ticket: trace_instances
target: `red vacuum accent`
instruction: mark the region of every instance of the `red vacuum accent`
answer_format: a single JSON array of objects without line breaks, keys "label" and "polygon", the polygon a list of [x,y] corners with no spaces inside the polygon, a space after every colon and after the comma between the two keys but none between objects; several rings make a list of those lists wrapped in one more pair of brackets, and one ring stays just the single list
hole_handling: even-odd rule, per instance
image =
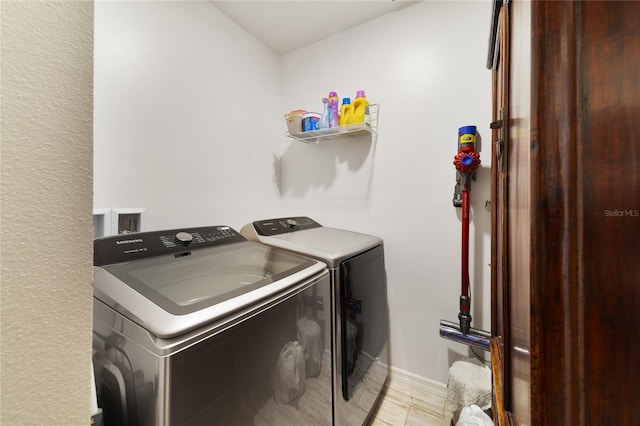
[{"label": "red vacuum accent", "polygon": [[471,173],[475,171],[479,166],[480,162],[479,154],[475,151],[467,152],[462,152],[462,151],[455,155],[453,164],[460,173]]},{"label": "red vacuum accent", "polygon": [[469,190],[465,186],[462,193],[462,247],[461,262],[462,260],[461,269],[461,295],[469,297],[469,222]]}]

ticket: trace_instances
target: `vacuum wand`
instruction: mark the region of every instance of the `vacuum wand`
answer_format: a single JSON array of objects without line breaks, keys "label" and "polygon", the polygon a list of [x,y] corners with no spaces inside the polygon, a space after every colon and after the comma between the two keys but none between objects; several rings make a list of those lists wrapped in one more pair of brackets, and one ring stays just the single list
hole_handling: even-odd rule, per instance
[{"label": "vacuum wand", "polygon": [[470,305],[471,301],[469,289],[469,270],[468,266],[469,260],[468,250],[469,240],[469,191],[467,185],[463,185],[462,200],[462,243],[461,266],[461,292],[459,304],[460,310],[458,316],[460,323],[460,327],[463,333],[468,334],[472,318],[470,314]]},{"label": "vacuum wand", "polygon": [[465,126],[458,129],[458,153],[455,155],[453,163],[460,176],[460,184],[462,191],[462,242],[461,265],[461,280],[460,311],[458,315],[460,326],[460,331],[465,335],[469,333],[472,318],[470,314],[470,305],[471,301],[469,289],[469,214],[470,210],[469,199],[469,195],[471,188],[471,180],[480,163],[480,158],[479,153],[475,151],[476,135],[476,126]]}]

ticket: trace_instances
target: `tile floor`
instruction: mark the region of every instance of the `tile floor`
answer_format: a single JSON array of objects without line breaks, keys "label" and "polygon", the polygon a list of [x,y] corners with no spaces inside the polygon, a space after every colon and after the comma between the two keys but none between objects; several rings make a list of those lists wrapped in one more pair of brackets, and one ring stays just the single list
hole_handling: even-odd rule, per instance
[{"label": "tile floor", "polygon": [[450,426],[451,422],[452,414],[445,409],[445,399],[411,388],[404,383],[394,382],[392,379],[387,385],[381,400],[372,416],[369,426]]}]

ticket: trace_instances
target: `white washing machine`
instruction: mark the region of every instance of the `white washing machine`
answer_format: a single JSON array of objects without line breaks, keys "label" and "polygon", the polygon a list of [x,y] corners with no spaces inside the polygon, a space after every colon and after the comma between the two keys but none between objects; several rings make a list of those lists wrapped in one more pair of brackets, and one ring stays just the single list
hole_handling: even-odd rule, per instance
[{"label": "white washing machine", "polygon": [[319,261],[247,240],[228,226],[206,227],[130,234],[101,238],[94,241],[94,276],[93,359],[99,405],[103,409],[105,425],[131,426],[202,425],[331,425],[333,421],[331,366],[330,345],[330,281],[326,265]]},{"label": "white washing machine", "polygon": [[322,261],[328,265],[331,279],[333,368],[333,394],[334,424],[341,426],[366,424],[377,402],[389,374],[387,346],[388,336],[388,313],[383,241],[377,237],[350,231],[326,227],[307,217],[289,217],[256,221],[243,227],[240,233],[251,240],[304,255]]}]

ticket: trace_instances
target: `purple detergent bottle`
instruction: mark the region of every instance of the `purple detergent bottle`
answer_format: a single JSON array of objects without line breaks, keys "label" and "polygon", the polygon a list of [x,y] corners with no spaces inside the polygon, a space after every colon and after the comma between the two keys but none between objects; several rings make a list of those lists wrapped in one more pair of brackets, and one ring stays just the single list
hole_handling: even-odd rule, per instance
[{"label": "purple detergent bottle", "polygon": [[329,114],[328,127],[339,127],[339,100],[338,96],[336,92],[330,92],[328,97],[329,109]]}]

